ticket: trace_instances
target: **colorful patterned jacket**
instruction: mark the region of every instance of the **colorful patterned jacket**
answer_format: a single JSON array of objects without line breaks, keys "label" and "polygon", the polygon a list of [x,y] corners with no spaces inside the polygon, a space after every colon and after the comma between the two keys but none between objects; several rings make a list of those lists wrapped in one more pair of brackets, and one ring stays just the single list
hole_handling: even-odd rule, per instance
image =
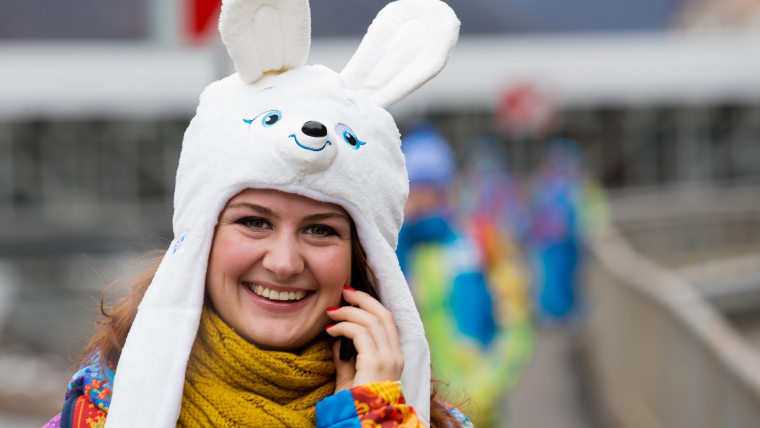
[{"label": "colorful patterned jacket", "polygon": [[[515,261],[509,257],[498,254],[489,265],[484,261],[486,252],[479,250],[478,242],[439,211],[405,224],[401,230],[397,252],[402,268],[412,289],[425,328],[430,350],[434,377],[445,381],[450,392],[464,391],[470,400],[468,414],[480,428],[503,425],[500,409],[503,399],[517,383],[532,356],[533,338],[526,279],[520,275]],[[494,244],[504,245],[502,240]]]},{"label": "colorful patterned jacket", "polygon": [[[406,404],[399,382],[386,381],[367,384],[341,391],[322,400],[316,406],[317,428],[408,427],[425,427],[424,423],[418,418],[414,409]],[[101,365],[94,361],[76,371],[68,386],[62,411],[41,428],[104,428],[112,391],[111,387],[114,373],[109,369],[101,370]],[[473,427],[467,417],[455,408],[450,408],[450,413],[466,427]]]}]

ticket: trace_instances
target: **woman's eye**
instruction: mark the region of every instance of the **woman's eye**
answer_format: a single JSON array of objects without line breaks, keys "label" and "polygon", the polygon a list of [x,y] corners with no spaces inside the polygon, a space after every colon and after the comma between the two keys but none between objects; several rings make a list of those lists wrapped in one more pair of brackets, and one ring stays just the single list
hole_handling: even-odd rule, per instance
[{"label": "woman's eye", "polygon": [[307,232],[311,235],[322,237],[337,235],[337,232],[332,228],[328,226],[322,225],[313,225],[308,227]]},{"label": "woman's eye", "polygon": [[357,150],[366,143],[360,140],[354,132],[347,126],[343,124],[337,124],[336,127],[336,132],[341,135],[345,142],[353,149]]},{"label": "woman's eye", "polygon": [[276,123],[281,119],[282,115],[279,111],[275,110],[265,113],[261,121],[262,125],[266,127],[274,125]]},{"label": "woman's eye", "polygon": [[240,224],[248,228],[253,229],[264,229],[268,227],[267,221],[261,218],[257,217],[246,217],[236,221],[236,223]]}]

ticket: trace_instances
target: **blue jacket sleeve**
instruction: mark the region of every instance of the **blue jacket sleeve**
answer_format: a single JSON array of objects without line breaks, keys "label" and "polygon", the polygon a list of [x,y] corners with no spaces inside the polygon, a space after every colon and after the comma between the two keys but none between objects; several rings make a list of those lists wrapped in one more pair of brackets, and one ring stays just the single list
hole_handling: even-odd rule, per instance
[{"label": "blue jacket sleeve", "polygon": [[317,403],[316,408],[317,424],[317,428],[361,428],[361,424],[357,413],[352,394],[349,390],[344,390],[330,396]]}]

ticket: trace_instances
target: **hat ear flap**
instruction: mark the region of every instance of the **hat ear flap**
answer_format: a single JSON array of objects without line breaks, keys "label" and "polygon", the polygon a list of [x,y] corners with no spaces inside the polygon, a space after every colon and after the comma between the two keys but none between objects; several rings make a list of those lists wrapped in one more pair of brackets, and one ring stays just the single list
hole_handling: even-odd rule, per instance
[{"label": "hat ear flap", "polygon": [[260,79],[266,71],[283,71],[304,65],[309,52],[311,32],[309,0],[224,0],[221,8],[219,28],[223,40],[241,78],[248,83],[252,83]]},{"label": "hat ear flap", "polygon": [[349,86],[366,96],[374,103],[385,108],[405,97],[433,77],[443,68],[458,37],[460,23],[452,9],[440,0],[398,0],[390,3],[381,10],[370,26],[358,49],[341,73]]}]

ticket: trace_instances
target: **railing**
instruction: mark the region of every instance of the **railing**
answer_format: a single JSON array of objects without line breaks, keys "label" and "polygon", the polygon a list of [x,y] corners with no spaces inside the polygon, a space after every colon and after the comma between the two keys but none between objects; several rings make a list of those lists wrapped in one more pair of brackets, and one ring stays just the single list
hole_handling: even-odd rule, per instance
[{"label": "railing", "polygon": [[[694,226],[690,231],[659,229],[659,246],[648,238],[624,235],[621,229],[639,231],[647,229],[626,224],[619,229],[612,228],[591,238],[589,244],[589,262],[586,268],[587,321],[584,330],[584,346],[594,393],[607,425],[611,427],[723,428],[760,426],[760,350],[748,342],[700,290],[681,276],[644,256],[640,251],[679,262],[690,257],[668,257],[667,252],[686,254],[690,242],[710,242],[717,245],[696,246],[692,249],[703,258],[706,248],[711,247],[709,254],[717,254],[728,235],[736,233],[730,223],[737,218],[749,226],[746,233],[759,233],[754,229],[760,216],[757,202],[723,213],[723,227],[704,227],[705,223],[717,225],[715,211],[722,209],[714,200],[696,211],[694,207],[683,207]],[[661,213],[676,206],[672,201],[664,206],[649,204],[648,208]],[[744,250],[752,251],[752,241],[745,236],[738,243]],[[630,244],[630,240],[637,241],[637,250]]]}]

